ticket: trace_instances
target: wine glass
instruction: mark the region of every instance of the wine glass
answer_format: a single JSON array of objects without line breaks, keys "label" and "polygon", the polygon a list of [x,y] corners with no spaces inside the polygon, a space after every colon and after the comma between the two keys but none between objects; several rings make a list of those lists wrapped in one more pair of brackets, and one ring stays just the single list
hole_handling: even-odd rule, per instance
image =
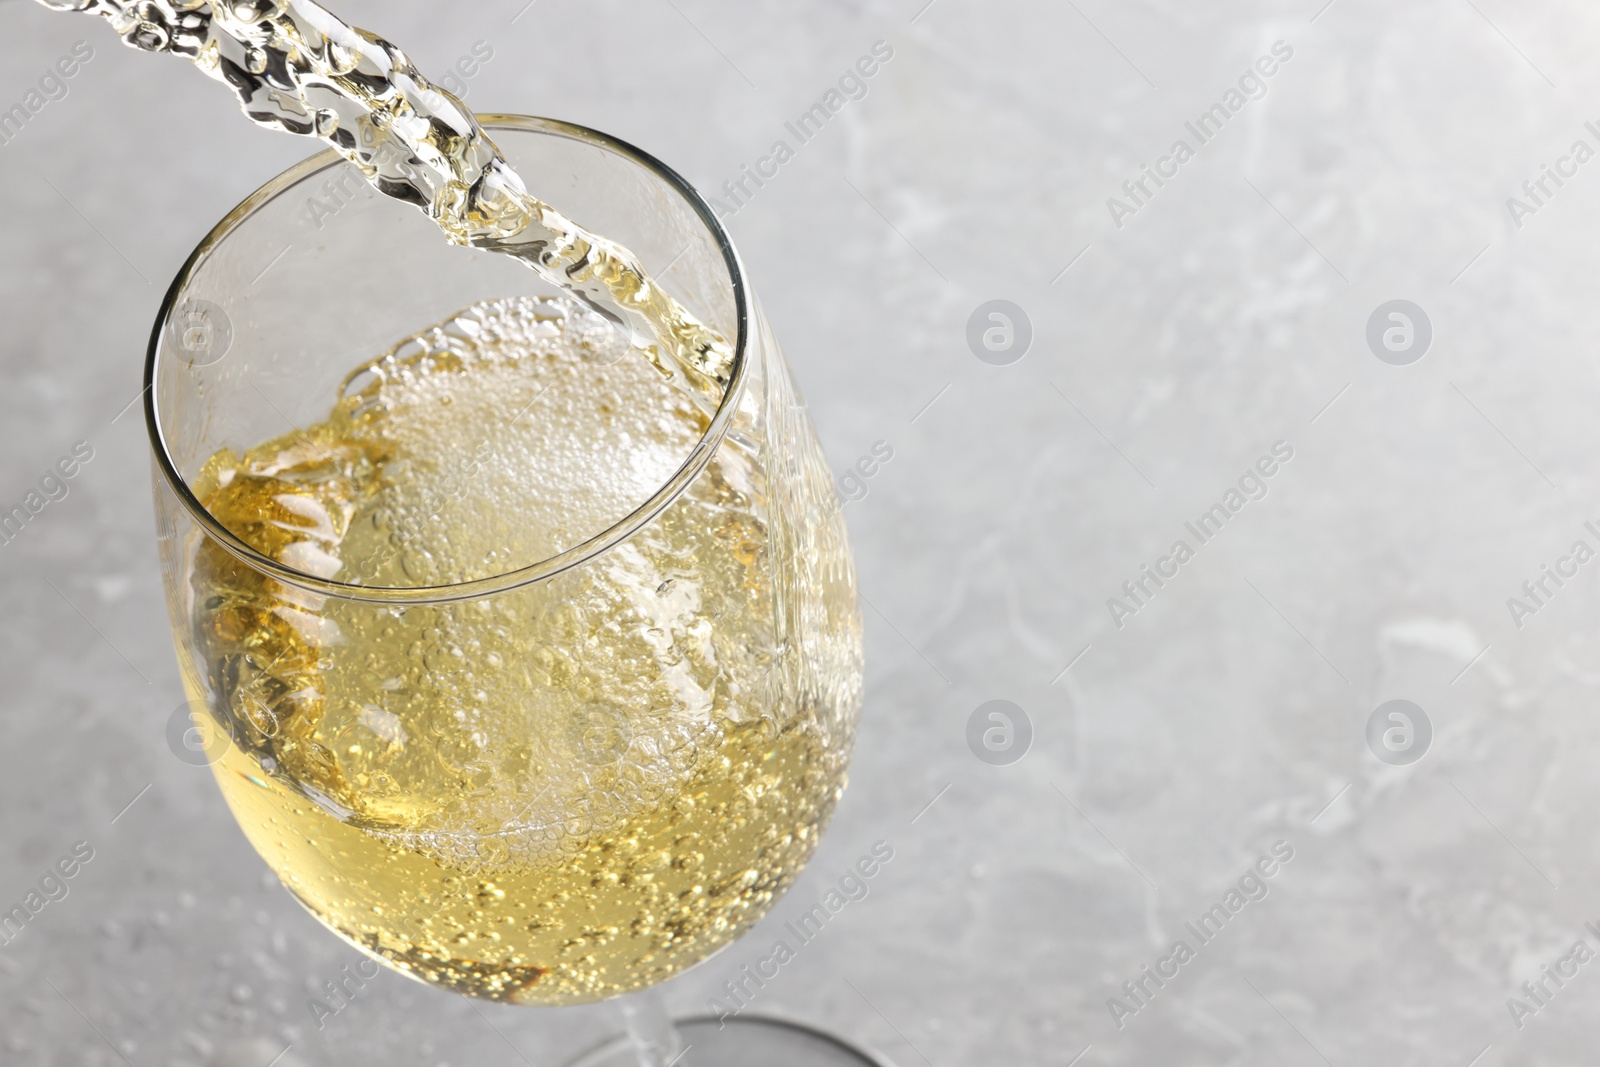
[{"label": "wine glass", "polygon": [[[862,694],[861,628],[844,521],[812,426],[726,232],[688,183],[645,153],[595,131],[547,119],[484,115],[483,122],[528,185],[587,227],[629,247],[691,312],[735,343],[735,369],[713,415],[682,397],[608,321],[562,297],[508,257],[448,246],[415,210],[369,189],[355,168],[329,151],[293,167],[242,202],[199,244],[170,287],[151,338],[145,385],[163,573],[183,682],[219,786],[247,837],[292,894],[335,933],[401,974],[473,997],[543,1006],[607,999],[650,988],[729,944],[766,913],[807,862],[842,790]],[[594,1051],[584,1063],[734,1063],[856,1064],[880,1062],[810,1028],[752,1017],[691,1021],[678,1034],[649,1000],[628,1000],[629,1037]]]}]

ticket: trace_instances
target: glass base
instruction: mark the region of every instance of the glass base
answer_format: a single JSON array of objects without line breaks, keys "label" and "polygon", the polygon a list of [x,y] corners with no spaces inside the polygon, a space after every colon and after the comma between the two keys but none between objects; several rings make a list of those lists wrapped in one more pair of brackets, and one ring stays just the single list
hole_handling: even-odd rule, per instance
[{"label": "glass base", "polygon": [[[770,1018],[742,1016],[720,1023],[715,1016],[679,1020],[675,1024],[686,1050],[670,1067],[895,1067],[888,1060],[853,1047],[832,1036],[797,1023]],[[621,1036],[580,1057],[568,1067],[637,1067],[639,1062],[629,1039]]]}]

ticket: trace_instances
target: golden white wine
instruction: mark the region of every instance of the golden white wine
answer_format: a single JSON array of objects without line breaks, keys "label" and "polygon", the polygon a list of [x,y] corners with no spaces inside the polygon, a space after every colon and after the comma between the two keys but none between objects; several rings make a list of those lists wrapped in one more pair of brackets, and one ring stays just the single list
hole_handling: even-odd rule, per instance
[{"label": "golden white wine", "polygon": [[[609,997],[663,980],[737,936],[766,911],[808,859],[841,791],[860,698],[860,626],[842,520],[809,431],[797,431],[787,377],[751,383],[772,456],[729,439],[680,499],[622,543],[556,578],[494,596],[443,604],[366,603],[321,597],[263,575],[201,537],[190,554],[187,683],[232,744],[213,770],[252,844],[310,911],[339,934],[417,978],[475,996],[527,1003],[567,1003]],[[708,424],[698,405],[636,353],[616,360],[612,328],[573,301],[523,298],[479,304],[353,372],[327,420],[248,449],[213,455],[193,485],[209,512],[249,545],[306,573],[373,586],[443,585],[497,574],[550,557],[625,518],[682,465]]]}]

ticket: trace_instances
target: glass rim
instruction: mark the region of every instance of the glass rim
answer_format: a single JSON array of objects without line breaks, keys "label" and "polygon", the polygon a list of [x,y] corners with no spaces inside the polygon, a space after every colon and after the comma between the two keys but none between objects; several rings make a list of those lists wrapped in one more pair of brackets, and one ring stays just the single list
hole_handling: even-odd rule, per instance
[{"label": "glass rim", "polygon": [[535,563],[492,576],[455,583],[420,586],[371,586],[319,577],[301,572],[253,548],[225,527],[198,500],[172,459],[156,405],[155,377],[171,315],[199,263],[260,208],[303,179],[346,159],[331,148],[300,161],[258,188],[227,213],[194,248],[164,295],[149,339],[143,379],[145,421],[154,459],[165,481],[200,529],[243,564],[297,588],[340,600],[374,603],[418,604],[456,602],[494,594],[542,581],[588,562],[635,535],[675,501],[702,472],[727,435],[745,391],[751,303],[742,263],[730,237],[704,197],[682,176],[654,156],[625,141],[589,127],[549,118],[486,112],[476,117],[487,130],[506,129],[555,135],[585,142],[642,166],[682,196],[713,237],[727,269],[734,297],[736,338],[729,383],[709,425],[680,467],[645,501],[621,519],[582,542]]}]

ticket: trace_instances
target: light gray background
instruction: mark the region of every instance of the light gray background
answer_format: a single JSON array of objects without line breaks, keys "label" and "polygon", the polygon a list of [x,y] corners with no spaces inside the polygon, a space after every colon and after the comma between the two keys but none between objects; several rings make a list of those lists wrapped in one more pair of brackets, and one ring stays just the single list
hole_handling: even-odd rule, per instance
[{"label": "light gray background", "polygon": [[[1600,962],[1590,962],[1519,1030],[1506,1000],[1600,921],[1594,810],[1600,802],[1600,564],[1591,563],[1518,628],[1505,602],[1600,519],[1594,454],[1600,160],[1589,163],[1519,229],[1505,201],[1600,119],[1600,12],[1583,3],[1194,0],[713,2],[709,0],[541,0],[462,5],[348,0],[338,10],[404,45],[425,71],[442,70],[482,38],[497,50],[467,94],[474,107],[550,114],[608,130],[661,156],[710,191],[755,159],[878,38],[896,57],[730,224],[840,473],[882,439],[895,453],[849,510],[870,626],[868,700],[849,794],[809,873],[746,942],[665,988],[673,1006],[691,1012],[879,838],[896,859],[757,1002],[884,1050],[902,1067],[1007,1064],[1523,1065],[1587,1064],[1600,1011]],[[10,107],[76,39],[93,43],[96,57],[0,156],[0,502],[9,507],[78,439],[96,450],[71,492],[0,552],[0,904],[9,909],[74,841],[91,841],[97,857],[0,957],[0,1062],[264,1067],[344,1063],[554,1065],[612,1025],[605,1007],[558,1011],[471,1004],[384,974],[319,1033],[306,1001],[357,957],[279,890],[232,824],[207,773],[172,758],[162,731],[180,697],[154,549],[144,428],[135,408],[145,337],[167,278],[220,214],[311,146],[250,127],[223,90],[176,61],[127,52],[95,21],[0,2],[0,107]],[[1296,850],[1270,887],[1119,1031],[1106,1004],[1279,839]],[[1295,55],[1223,132],[1119,230],[1105,203],[1280,38]],[[1145,608],[1118,630],[1105,603],[1280,439],[1295,457]],[[1433,748],[1413,767],[1380,764],[1364,741],[1371,710],[1403,696],[1430,714]],[[1036,737],[1021,763],[993,768],[967,749],[967,717],[991,698],[1025,707]],[[1036,336],[1020,363],[991,367],[966,347],[968,315],[994,297],[1025,307]],[[1420,363],[1390,367],[1367,350],[1367,316],[1398,297],[1423,306],[1436,336]]]}]

